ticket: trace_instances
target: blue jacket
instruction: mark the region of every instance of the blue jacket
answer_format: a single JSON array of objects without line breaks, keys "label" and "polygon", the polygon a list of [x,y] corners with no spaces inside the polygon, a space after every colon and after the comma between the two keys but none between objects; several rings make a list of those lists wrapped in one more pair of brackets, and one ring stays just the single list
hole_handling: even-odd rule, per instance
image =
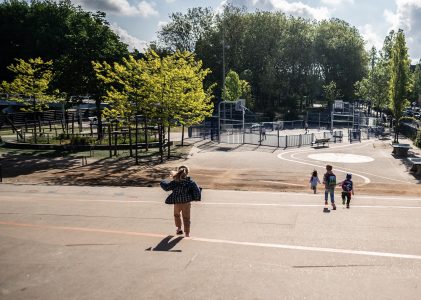
[{"label": "blue jacket", "polygon": [[169,182],[165,181],[161,181],[160,185],[163,190],[168,191],[172,191],[172,193],[166,198],[165,203],[168,204],[172,204],[187,203],[193,201],[201,201],[201,190],[195,182],[189,177],[184,180],[177,181],[173,180]]}]

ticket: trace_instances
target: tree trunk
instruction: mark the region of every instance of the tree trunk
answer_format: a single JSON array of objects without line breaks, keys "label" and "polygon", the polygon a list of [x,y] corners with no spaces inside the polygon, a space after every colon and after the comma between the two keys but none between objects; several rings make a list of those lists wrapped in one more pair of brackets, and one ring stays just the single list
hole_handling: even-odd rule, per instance
[{"label": "tree trunk", "polygon": [[182,124],[182,133],[181,142],[181,146],[184,146],[184,124]]},{"label": "tree trunk", "polygon": [[97,139],[100,140],[103,138],[103,132],[102,119],[101,102],[98,98],[97,100],[95,100],[97,120]]},{"label": "tree trunk", "polygon": [[169,160],[171,155],[170,150],[171,150],[170,147],[170,125],[168,125],[168,133],[167,144],[168,150],[167,155],[167,157]]}]

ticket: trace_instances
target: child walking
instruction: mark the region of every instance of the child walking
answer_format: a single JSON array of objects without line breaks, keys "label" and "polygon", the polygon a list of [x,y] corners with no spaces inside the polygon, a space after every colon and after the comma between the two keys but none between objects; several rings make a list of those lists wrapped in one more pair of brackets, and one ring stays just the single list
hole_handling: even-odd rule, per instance
[{"label": "child walking", "polygon": [[311,189],[313,190],[314,194],[316,194],[317,188],[317,184],[321,184],[320,180],[319,180],[317,171],[315,170],[314,170],[311,177],[309,183],[310,181]]},{"label": "child walking", "polygon": [[180,166],[177,170],[171,173],[172,181],[168,182],[164,180],[159,183],[163,190],[168,191],[172,191],[172,193],[166,198],[165,203],[174,205],[174,218],[176,229],[176,234],[179,235],[184,234],[181,228],[182,224],[181,217],[182,216],[184,228],[184,233],[186,237],[190,237],[190,221],[191,201],[201,201],[201,191],[197,184],[188,176],[189,170],[187,166]]},{"label": "child walking", "polygon": [[[330,165],[326,165],[326,171],[327,171],[324,175],[323,179],[323,183],[325,186],[325,206],[329,205],[328,204],[328,196],[330,193],[330,198],[332,206],[332,210],[336,210],[336,206],[334,200],[334,191],[336,184],[336,175],[335,175],[332,170],[334,168]],[[324,208],[326,209],[323,211],[329,212],[328,208]]]},{"label": "child walking", "polygon": [[350,208],[351,194],[354,195],[354,192],[352,178],[352,174],[347,173],[349,174],[346,175],[346,179],[340,183],[340,185],[342,188],[342,195],[341,193],[342,201],[342,205],[345,205],[345,199],[346,201],[346,208],[348,209]]}]

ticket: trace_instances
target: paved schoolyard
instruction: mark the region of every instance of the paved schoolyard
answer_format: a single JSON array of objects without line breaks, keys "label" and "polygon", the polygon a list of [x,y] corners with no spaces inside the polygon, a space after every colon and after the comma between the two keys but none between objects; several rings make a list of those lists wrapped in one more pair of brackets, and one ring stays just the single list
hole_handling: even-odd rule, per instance
[{"label": "paved schoolyard", "polygon": [[306,193],[204,190],[203,202],[192,204],[192,239],[173,238],[172,207],[163,204],[166,193],[158,188],[112,187],[83,187],[3,184],[0,188],[0,299],[417,299],[421,293],[421,197],[378,196],[357,194],[349,210],[341,208],[328,214],[322,212],[322,195]]},{"label": "paved schoolyard", "polygon": [[[352,173],[357,192],[376,195],[421,195],[421,178],[409,172],[410,166],[408,159],[392,155],[391,140],[370,139],[350,144],[347,140],[340,143],[331,143],[328,147],[314,148],[307,146],[296,148],[279,149],[272,147],[265,147],[253,145],[232,145],[212,143],[207,141],[198,144],[186,162],[191,168],[192,175],[196,177],[206,187],[217,189],[265,190],[309,192],[309,179],[313,170],[318,170],[320,180],[325,172],[325,164],[331,164],[338,181],[345,179],[346,173]],[[414,147],[410,151],[411,156],[421,156],[421,150]],[[400,139],[401,143],[410,143],[409,139]]]}]

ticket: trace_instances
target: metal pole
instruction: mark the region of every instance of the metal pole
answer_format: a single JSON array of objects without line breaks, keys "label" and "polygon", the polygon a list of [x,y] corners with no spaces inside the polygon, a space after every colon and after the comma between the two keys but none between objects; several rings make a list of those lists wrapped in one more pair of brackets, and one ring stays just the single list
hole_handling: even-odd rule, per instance
[{"label": "metal pole", "polygon": [[136,116],[136,120],[135,137],[135,151],[136,161],[136,165],[138,165],[139,164],[138,159],[138,116]]},{"label": "metal pole", "polygon": [[220,121],[221,116],[220,112],[222,100],[220,103],[219,101],[218,108],[218,143],[222,142],[221,141],[221,119]]},{"label": "metal pole", "polygon": [[225,34],[224,23],[222,23],[223,28],[222,45],[222,88],[221,95],[222,97],[222,92],[225,87]]},{"label": "metal pole", "polygon": [[320,111],[319,113],[319,132],[320,130]]},{"label": "metal pole", "polygon": [[242,107],[242,126],[243,136],[242,143],[244,143],[245,135],[245,109],[243,105]]}]

